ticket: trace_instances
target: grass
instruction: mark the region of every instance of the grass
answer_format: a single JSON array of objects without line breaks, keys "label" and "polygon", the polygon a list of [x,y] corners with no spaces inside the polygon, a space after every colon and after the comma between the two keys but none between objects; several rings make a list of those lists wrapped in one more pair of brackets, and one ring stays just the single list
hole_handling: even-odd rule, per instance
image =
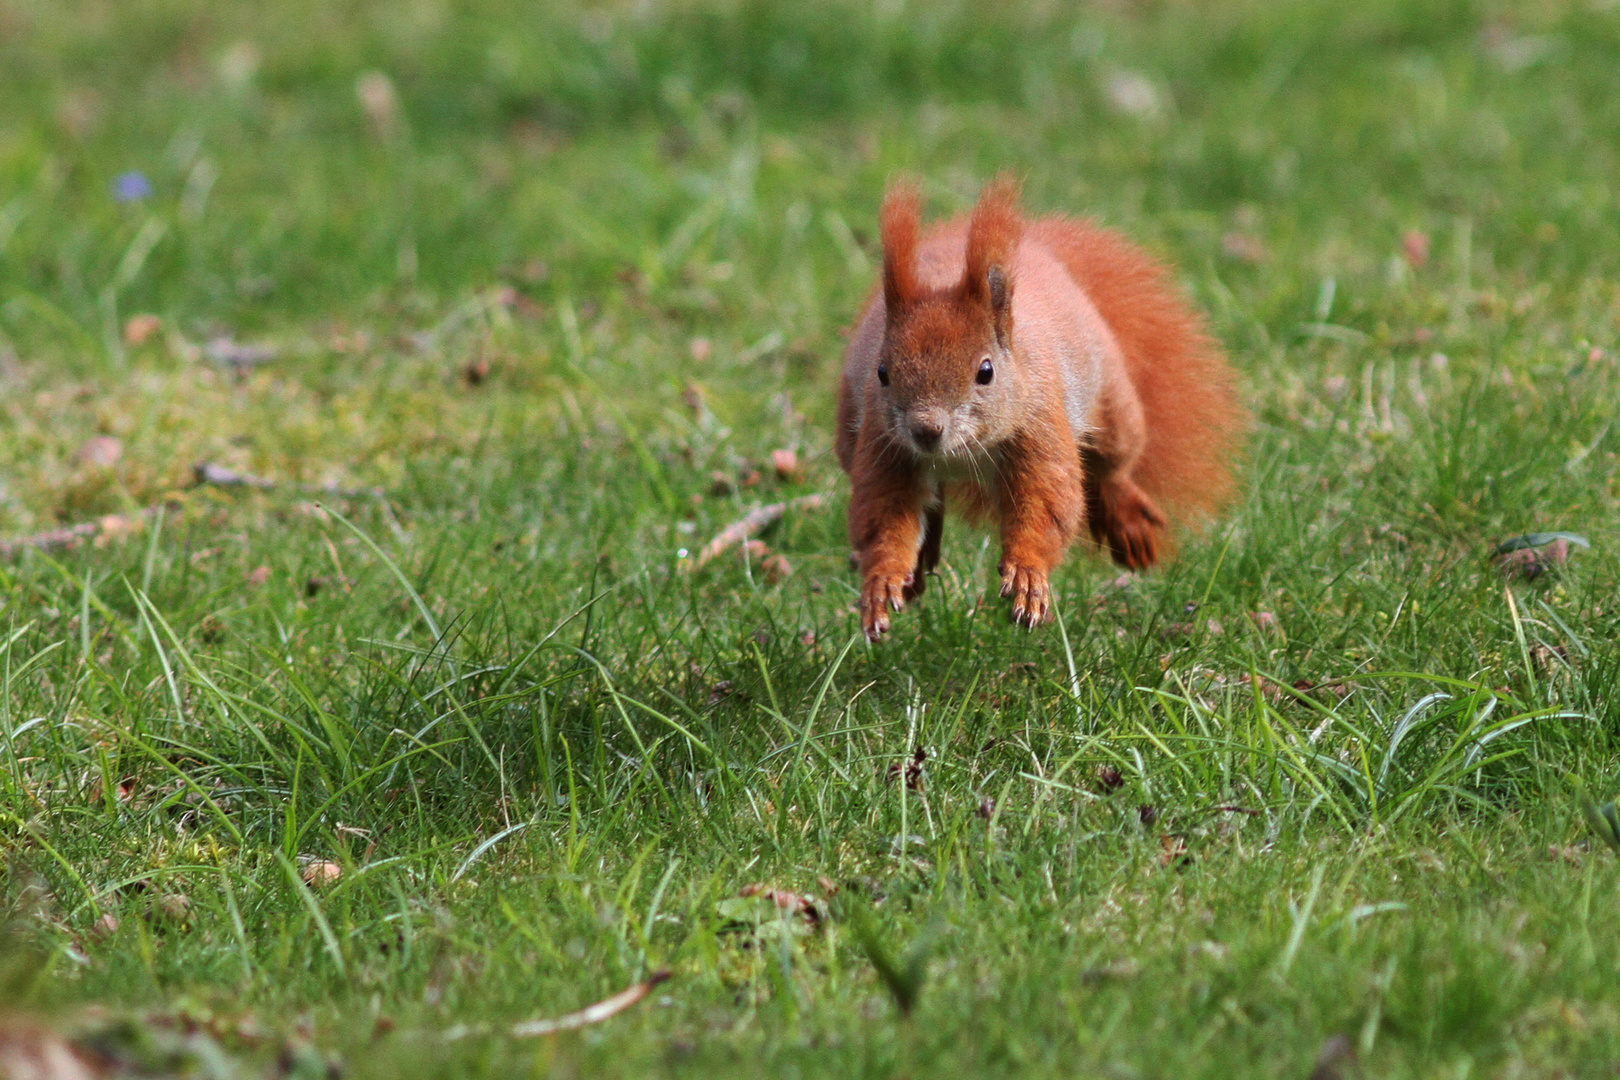
[{"label": "grass", "polygon": [[[72,549],[16,550],[0,562],[0,822],[13,936],[0,962],[12,1006],[70,1026],[89,1002],[212,1033],[231,1055],[367,1075],[1306,1076],[1331,1038],[1345,1036],[1368,1076],[1596,1075],[1620,1058],[1614,856],[1586,839],[1576,788],[1611,797],[1617,777],[1617,349],[1615,9],[1588,4],[1271,4],[1102,6],[659,4],[42,2],[0,4],[0,537],[105,517],[102,533]],[[840,336],[873,278],[875,208],[887,176],[915,171],[935,212],[960,209],[997,169],[1017,172],[1032,207],[1093,212],[1172,260],[1239,364],[1256,418],[1241,501],[1160,572],[1132,582],[1079,551],[1056,580],[1062,625],[1017,632],[992,593],[990,539],[953,524],[940,583],[878,649],[857,643],[840,508],[788,515],[764,540],[792,571],[737,552],[693,573],[685,556],[760,501],[844,489],[827,438]],[[571,1012],[667,967],[674,977],[615,1020],[531,1043],[500,1036],[504,1024]],[[1506,535],[1573,529],[1593,544],[1535,580],[1502,577],[1487,556]],[[738,894],[755,882],[817,898],[817,925]],[[276,481],[268,490],[191,485],[199,461]],[[112,185],[137,171],[152,194],[120,203]],[[772,473],[772,450],[796,450],[803,475]],[[116,439],[116,462],[80,453],[95,435]],[[310,860],[337,863],[336,880],[304,884]]]}]

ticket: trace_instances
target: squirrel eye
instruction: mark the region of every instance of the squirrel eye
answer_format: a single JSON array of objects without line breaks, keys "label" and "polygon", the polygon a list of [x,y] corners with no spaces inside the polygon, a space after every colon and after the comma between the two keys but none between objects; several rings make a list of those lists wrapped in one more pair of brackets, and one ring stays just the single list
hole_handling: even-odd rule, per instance
[{"label": "squirrel eye", "polygon": [[987,358],[982,360],[976,375],[976,382],[980,385],[988,385],[992,380],[994,376],[994,369],[990,360]]},{"label": "squirrel eye", "polygon": [[886,364],[880,364],[877,370],[877,376],[881,385],[887,387],[889,384],[889,376]]}]

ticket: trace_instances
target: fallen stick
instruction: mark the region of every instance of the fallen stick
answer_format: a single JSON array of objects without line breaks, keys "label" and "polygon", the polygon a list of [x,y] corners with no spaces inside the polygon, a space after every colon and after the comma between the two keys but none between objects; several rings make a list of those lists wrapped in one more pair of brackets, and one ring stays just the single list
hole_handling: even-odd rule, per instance
[{"label": "fallen stick", "polygon": [[823,494],[812,494],[787,501],[765,505],[751,511],[739,520],[726,527],[705,545],[696,558],[694,568],[700,568],[730,548],[748,539],[782,517],[790,510],[819,510],[826,505],[828,497]]},{"label": "fallen stick", "polygon": [[163,503],[132,514],[107,514],[92,521],[59,527],[9,539],[0,539],[0,558],[8,558],[26,549],[51,550],[73,546],[83,540],[92,540],[129,534],[144,528],[144,519],[154,515],[163,508]]},{"label": "fallen stick", "polygon": [[196,486],[212,485],[220,487],[243,486],[266,490],[271,490],[276,486],[274,481],[248,474],[240,474],[210,462],[201,462],[193,466],[193,473]]},{"label": "fallen stick", "polygon": [[[145,520],[166,509],[174,509],[178,505],[166,500],[133,512],[108,514],[91,521],[62,526],[13,538],[0,538],[0,558],[9,558],[25,549],[50,550],[72,547],[84,540],[96,541],[131,534],[144,528]],[[278,486],[274,480],[240,473],[204,461],[193,466],[194,486],[243,487],[266,491],[276,490]],[[291,489],[302,493],[323,495],[336,498],[374,498],[380,500],[390,519],[390,527],[398,533],[399,527],[387,502],[386,492],[381,488],[344,488],[330,483],[318,486],[298,485]]]},{"label": "fallen stick", "polygon": [[512,1038],[541,1037],[581,1028],[607,1020],[635,1005],[645,997],[657,986],[672,977],[669,970],[660,970],[642,981],[612,996],[578,1011],[557,1018],[534,1020],[513,1025],[509,1033]]},{"label": "fallen stick", "polygon": [[[239,473],[210,462],[201,462],[193,467],[195,486],[234,487],[246,487],[267,491],[275,490],[279,486],[276,481],[246,473]],[[293,485],[291,489],[304,494],[315,494],[346,498],[386,498],[386,492],[381,487],[363,488],[347,488],[329,483],[320,485]]]}]

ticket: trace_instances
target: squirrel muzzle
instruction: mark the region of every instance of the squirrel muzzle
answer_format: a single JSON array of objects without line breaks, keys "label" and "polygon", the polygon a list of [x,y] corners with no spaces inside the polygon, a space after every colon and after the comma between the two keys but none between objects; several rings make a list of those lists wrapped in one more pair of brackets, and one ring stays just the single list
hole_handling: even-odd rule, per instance
[{"label": "squirrel muzzle", "polygon": [[936,407],[922,407],[910,409],[905,418],[905,428],[913,447],[918,453],[930,455],[939,452],[944,441],[950,418],[946,410]]}]

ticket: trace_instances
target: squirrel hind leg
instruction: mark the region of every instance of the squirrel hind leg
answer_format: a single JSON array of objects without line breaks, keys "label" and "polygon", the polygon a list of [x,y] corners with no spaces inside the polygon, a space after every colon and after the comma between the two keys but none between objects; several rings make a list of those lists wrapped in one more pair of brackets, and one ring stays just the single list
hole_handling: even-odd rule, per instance
[{"label": "squirrel hind leg", "polygon": [[1145,570],[1159,562],[1160,534],[1168,525],[1168,520],[1151,498],[1128,477],[1117,474],[1092,485],[1088,495],[1088,525],[1094,540],[1108,549],[1115,562],[1132,570]]},{"label": "squirrel hind leg", "polygon": [[911,582],[905,589],[905,598],[908,602],[926,591],[926,575],[935,569],[939,563],[944,520],[944,507],[942,501],[937,501],[924,508],[923,536]]}]

